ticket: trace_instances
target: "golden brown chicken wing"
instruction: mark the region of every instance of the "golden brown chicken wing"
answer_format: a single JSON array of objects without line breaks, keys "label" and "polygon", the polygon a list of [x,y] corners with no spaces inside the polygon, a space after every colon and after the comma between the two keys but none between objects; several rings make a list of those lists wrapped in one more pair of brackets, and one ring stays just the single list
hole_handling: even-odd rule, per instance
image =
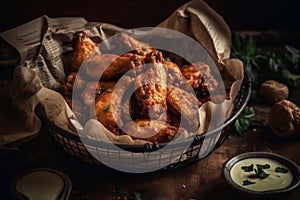
[{"label": "golden brown chicken wing", "polygon": [[169,86],[168,89],[167,97],[168,107],[173,113],[179,116],[181,116],[182,120],[184,120],[182,125],[186,128],[187,128],[192,131],[196,131],[199,127],[199,120],[198,111],[199,105],[197,97],[192,93],[173,86]]},{"label": "golden brown chicken wing", "polygon": [[182,75],[185,77],[192,87],[197,93],[201,98],[205,96],[209,95],[210,92],[215,92],[219,85],[215,78],[214,78],[208,65],[201,62],[196,62],[198,63],[194,63],[191,65],[184,65],[181,69]]},{"label": "golden brown chicken wing", "polygon": [[100,55],[92,55],[87,58],[84,63],[84,67],[86,74],[90,76],[93,80],[99,80],[99,78],[103,81],[111,81],[116,80],[125,73],[134,67],[136,65],[131,61],[133,61],[132,57],[129,55],[119,56],[112,54],[104,54]]},{"label": "golden brown chicken wing", "polygon": [[157,120],[145,119],[137,119],[137,120],[126,123],[122,129],[126,134],[130,135],[134,138],[139,139],[141,139],[155,143],[157,143],[170,142],[175,136],[177,132],[178,128],[174,126],[172,126],[162,121]]},{"label": "golden brown chicken wing", "polygon": [[96,98],[97,98],[105,91],[112,92],[116,82],[111,82],[113,81],[108,82],[104,82],[100,81],[102,82],[91,82],[87,83],[87,84],[81,95],[82,101],[83,99],[84,104],[88,106],[93,104],[94,103]]},{"label": "golden brown chicken wing", "polygon": [[167,110],[167,104],[166,100],[167,90],[167,79],[165,69],[161,63],[151,63],[147,68],[145,72],[135,78],[135,82],[136,88],[135,94],[136,102],[137,106],[136,113],[139,118],[158,118],[161,114]]},{"label": "golden brown chicken wing", "polygon": [[119,126],[122,127],[124,123],[131,120],[134,110],[133,108],[132,93],[134,90],[133,85],[134,87],[134,80],[132,77],[126,76],[121,76],[123,77],[118,80],[118,82],[114,88],[112,98],[112,102],[111,107],[116,121]]},{"label": "golden brown chicken wing", "polygon": [[141,52],[146,51],[151,48],[149,44],[144,42],[139,41],[125,33],[121,33],[117,38],[119,39],[118,44],[119,42],[119,48],[123,48],[126,51],[140,51],[141,49]]},{"label": "golden brown chicken wing", "polygon": [[97,43],[96,43],[92,40],[90,38],[84,31],[77,31],[79,32],[75,32],[73,36],[73,43],[74,53],[72,59],[72,66],[75,71],[78,71],[82,63],[92,52],[96,54],[101,54],[99,50],[100,49],[95,47],[97,47]]},{"label": "golden brown chicken wing", "polygon": [[112,112],[111,103],[112,92],[106,90],[97,98],[95,103],[95,107],[91,107],[91,111],[90,112],[91,116],[95,116],[96,115],[97,120],[105,126],[108,130],[117,135],[120,135],[121,133],[119,128],[115,120],[114,116]]}]

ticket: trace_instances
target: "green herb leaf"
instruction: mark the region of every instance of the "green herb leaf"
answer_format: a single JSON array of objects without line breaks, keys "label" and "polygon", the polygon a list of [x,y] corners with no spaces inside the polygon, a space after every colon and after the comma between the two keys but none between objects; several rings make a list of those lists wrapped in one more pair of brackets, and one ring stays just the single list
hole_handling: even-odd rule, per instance
[{"label": "green herb leaf", "polygon": [[287,57],[291,62],[292,63],[296,65],[299,64],[300,55],[300,51],[297,49],[291,46],[287,45],[285,45],[286,51],[287,49],[287,54],[291,56],[287,56]]},{"label": "green herb leaf", "polygon": [[105,90],[105,86],[102,85],[98,88],[96,88],[96,97],[100,96]]},{"label": "green herb leaf", "polygon": [[261,164],[256,164],[257,168],[268,169],[270,168],[270,165],[269,164],[259,165]]},{"label": "green herb leaf", "polygon": [[168,57],[165,59],[169,62],[171,62],[172,61],[170,57]]},{"label": "green herb leaf", "polygon": [[109,111],[110,107],[110,103],[108,106],[103,107],[103,111]]},{"label": "green herb leaf", "polygon": [[141,200],[142,198],[141,199],[141,194],[137,192],[134,192],[132,195],[132,199],[135,200]]},{"label": "green herb leaf", "polygon": [[262,179],[263,179],[269,176],[270,174],[265,173],[262,167],[257,166],[257,171],[255,168],[254,170],[256,174],[256,177]]},{"label": "green herb leaf", "polygon": [[143,46],[140,48],[144,51],[148,50],[147,49],[147,47]]},{"label": "green herb leaf", "polygon": [[[282,47],[265,49],[260,49],[256,44],[255,38],[251,36],[245,37],[240,37],[237,32],[232,31],[232,49],[231,53],[233,57],[240,59],[243,63],[247,71],[249,72],[253,79],[253,91],[257,90],[259,86],[262,82],[266,80],[271,79],[277,80],[286,84],[289,86],[298,87],[300,86],[300,80],[299,76],[300,71],[299,67],[300,61],[300,51],[296,48],[292,46],[286,45]],[[256,100],[252,98],[251,100]]]},{"label": "green herb leaf", "polygon": [[255,127],[263,126],[264,124],[264,120],[254,120],[250,118],[253,118],[255,116],[255,112],[253,108],[251,107],[246,107],[244,111],[240,116],[235,122],[234,126],[236,131],[240,134],[241,134],[249,130],[250,128]]},{"label": "green herb leaf", "polygon": [[246,172],[250,172],[254,170],[253,169],[254,165],[252,164],[248,166],[243,166],[240,168]]},{"label": "green herb leaf", "polygon": [[256,183],[248,180],[244,180],[242,185],[245,186],[253,184],[254,184]]},{"label": "green herb leaf", "polygon": [[284,69],[281,71],[283,76],[287,81],[291,81],[293,85],[297,87],[300,86],[300,74],[292,74],[288,69]]},{"label": "green herb leaf", "polygon": [[276,173],[288,173],[289,170],[282,167],[276,167],[275,170]]}]

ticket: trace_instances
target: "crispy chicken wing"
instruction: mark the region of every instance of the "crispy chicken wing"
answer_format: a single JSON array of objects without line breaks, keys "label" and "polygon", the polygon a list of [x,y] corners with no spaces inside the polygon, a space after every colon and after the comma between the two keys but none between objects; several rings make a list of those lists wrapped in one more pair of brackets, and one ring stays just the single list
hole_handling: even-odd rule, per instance
[{"label": "crispy chicken wing", "polygon": [[112,92],[116,82],[111,82],[113,81],[108,82],[104,82],[100,81],[102,82],[91,82],[87,83],[87,84],[81,95],[82,101],[83,99],[84,104],[88,106],[93,104],[98,97],[105,91]]},{"label": "crispy chicken wing", "polygon": [[74,33],[73,39],[72,43],[73,42],[74,53],[72,59],[72,66],[75,71],[78,71],[82,63],[92,52],[96,54],[101,54],[98,48],[95,47],[97,47],[97,43],[96,43],[90,39],[90,37],[83,31],[79,31]]},{"label": "crispy chicken wing", "polygon": [[167,97],[167,101],[169,106],[169,109],[175,114],[182,117],[184,127],[190,129],[188,130],[194,131],[198,129],[199,125],[199,120],[198,111],[199,105],[197,97],[192,93],[173,86],[169,86],[168,89]]},{"label": "crispy chicken wing", "polygon": [[212,74],[209,66],[208,65],[201,62],[200,62],[189,65],[184,65],[181,69],[182,74],[187,80],[195,91],[196,91],[199,96],[199,97],[203,97],[209,95],[210,92],[214,92],[218,87],[218,83]]},{"label": "crispy chicken wing", "polygon": [[87,76],[88,74],[93,80],[98,80],[107,81],[117,80],[118,78],[131,69],[135,66],[133,62],[131,56],[127,55],[123,56],[119,56],[112,54],[104,54],[100,55],[94,55],[90,56],[85,60],[84,65]]},{"label": "crispy chicken wing", "polygon": [[163,121],[147,119],[137,119],[137,120],[126,123],[122,129],[124,131],[128,134],[135,138],[146,140],[151,142],[156,143],[170,142],[175,136],[177,132],[178,128],[174,126],[172,126],[168,124]]},{"label": "crispy chicken wing", "polygon": [[95,107],[91,107],[91,111],[90,112],[91,116],[95,116],[96,115],[98,121],[104,125],[108,130],[117,135],[120,135],[121,133],[119,128],[115,120],[114,116],[112,112],[111,106],[111,102],[112,92],[106,90],[97,98],[95,103]]},{"label": "crispy chicken wing", "polygon": [[160,63],[151,63],[147,68],[145,72],[135,78],[135,82],[136,88],[135,95],[137,107],[137,116],[141,118],[158,118],[161,114],[167,110],[166,96],[167,94],[167,83],[166,74],[163,65]]},{"label": "crispy chicken wing", "polygon": [[146,50],[151,48],[149,44],[139,41],[125,33],[121,33],[117,38],[119,39],[119,48],[123,48],[126,51],[132,51],[136,50],[139,51],[141,50],[141,52],[146,51]]},{"label": "crispy chicken wing", "polygon": [[133,106],[132,97],[131,99],[132,92],[134,89],[134,81],[132,77],[126,76],[122,76],[122,78],[120,78],[113,91],[111,109],[115,118],[116,121],[119,126],[122,127],[124,123],[131,120],[134,111]]}]

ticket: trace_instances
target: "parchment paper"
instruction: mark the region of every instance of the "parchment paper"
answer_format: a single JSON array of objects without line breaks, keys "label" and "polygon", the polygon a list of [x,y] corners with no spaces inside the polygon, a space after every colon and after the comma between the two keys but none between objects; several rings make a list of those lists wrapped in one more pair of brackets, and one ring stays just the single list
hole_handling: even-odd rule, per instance
[{"label": "parchment paper", "polygon": [[[111,36],[124,30],[122,27],[118,27],[113,25],[99,22],[88,22],[82,18],[50,18],[46,16],[42,16],[34,20],[14,29],[0,33],[0,36],[17,49],[20,55],[20,65],[15,70],[13,80],[9,81],[1,81],[0,84],[5,86],[0,89],[1,95],[6,97],[0,100],[1,107],[0,120],[0,145],[7,144],[37,134],[41,126],[40,120],[35,116],[34,111],[35,106],[40,103],[44,106],[47,116],[53,123],[72,134],[78,134],[75,127],[79,128],[81,133],[90,138],[102,141],[106,141],[111,140],[116,143],[137,144],[142,144],[147,142],[142,140],[134,140],[129,136],[116,136],[103,127],[97,120],[91,120],[85,125],[78,124],[73,113],[67,105],[63,98],[59,93],[62,89],[66,76],[70,71],[70,61],[73,49],[71,43],[74,32],[79,31],[85,31],[89,36],[102,41]],[[218,67],[224,79],[225,88],[230,89],[230,95],[231,99],[217,105],[210,102],[203,105],[199,108],[201,126],[198,132],[200,134],[219,125],[225,119],[220,119],[215,121],[211,121],[211,114],[217,111],[224,114],[226,119],[232,114],[233,102],[240,88],[244,75],[241,61],[234,59],[229,59],[231,44],[231,35],[230,30],[223,18],[214,11],[204,2],[200,0],[195,0],[184,5],[175,11],[171,16],[157,26],[176,30],[188,35],[199,42],[209,53]],[[99,128],[104,130],[105,136],[99,133]],[[188,137],[189,133],[180,135],[183,138]]]}]

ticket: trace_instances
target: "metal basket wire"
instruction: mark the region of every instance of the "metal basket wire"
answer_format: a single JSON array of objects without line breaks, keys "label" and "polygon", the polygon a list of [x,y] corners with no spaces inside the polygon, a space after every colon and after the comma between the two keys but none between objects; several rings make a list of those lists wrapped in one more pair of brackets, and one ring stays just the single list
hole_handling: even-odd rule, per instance
[{"label": "metal basket wire", "polygon": [[[101,160],[107,163],[112,162],[116,163],[117,162],[129,168],[137,168],[145,166],[149,167],[162,165],[161,169],[173,169],[190,165],[206,157],[221,145],[225,141],[229,134],[231,128],[236,120],[244,110],[248,103],[252,92],[252,81],[250,76],[245,69],[245,76],[240,90],[234,102],[234,108],[233,113],[230,118],[226,120],[224,124],[212,130],[201,135],[198,135],[193,138],[183,140],[174,144],[168,145],[168,149],[162,152],[155,151],[164,148],[165,144],[126,145],[118,145],[123,151],[117,151],[111,148],[111,145],[90,139],[80,137],[71,133],[67,132],[49,121],[46,116],[43,107],[39,104],[36,108],[36,113],[41,120],[44,126],[48,129],[51,136],[57,144],[67,152],[72,155],[77,159],[96,165],[104,165],[92,155],[101,156]],[[135,163],[134,160],[137,153],[145,154],[151,152],[150,157],[148,154],[147,163]],[[124,152],[126,155],[126,162],[124,162]],[[175,154],[179,156],[175,159],[173,159]],[[182,147],[186,147],[183,152]],[[89,153],[93,151],[93,155]]]}]

